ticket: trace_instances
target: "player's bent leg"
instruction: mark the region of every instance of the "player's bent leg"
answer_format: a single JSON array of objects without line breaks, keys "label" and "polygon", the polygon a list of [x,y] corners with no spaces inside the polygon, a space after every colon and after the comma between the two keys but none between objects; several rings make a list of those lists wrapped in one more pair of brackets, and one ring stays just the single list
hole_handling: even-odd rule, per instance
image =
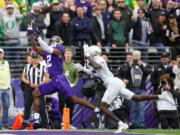
[{"label": "player's bent leg", "polygon": [[71,99],[73,103],[80,104],[84,106],[93,110],[95,110],[96,107],[86,100],[82,98],[80,98],[75,95],[74,95],[70,97],[72,98]]},{"label": "player's bent leg", "polygon": [[33,97],[34,109],[35,113],[39,113],[40,99],[41,93],[39,89],[38,88],[35,88],[34,92],[33,90]]},{"label": "player's bent leg", "polygon": [[135,101],[139,101],[150,100],[158,99],[158,95],[140,95],[134,94],[131,99]]},{"label": "player's bent leg", "polygon": [[105,102],[101,102],[100,106],[100,110],[113,120],[118,123],[120,120],[113,112],[108,109],[109,105]]}]

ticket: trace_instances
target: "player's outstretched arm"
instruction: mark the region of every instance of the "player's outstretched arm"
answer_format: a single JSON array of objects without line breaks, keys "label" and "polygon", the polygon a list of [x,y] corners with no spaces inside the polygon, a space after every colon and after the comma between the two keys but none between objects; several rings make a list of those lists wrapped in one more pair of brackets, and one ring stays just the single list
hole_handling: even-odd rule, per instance
[{"label": "player's outstretched arm", "polygon": [[89,60],[90,64],[94,69],[98,69],[101,68],[101,65],[97,64],[90,56],[90,51],[88,46],[85,46],[84,49],[84,56]]},{"label": "player's outstretched arm", "polygon": [[32,23],[31,25],[28,25],[28,31],[30,42],[32,46],[38,54],[44,57],[45,55],[44,51],[39,47],[38,46],[34,38],[34,31],[32,27]]},{"label": "player's outstretched arm", "polygon": [[61,58],[62,56],[62,55],[61,51],[55,48],[53,48],[46,43],[41,37],[39,37],[37,38],[38,42],[43,50],[48,52]]},{"label": "player's outstretched arm", "polygon": [[101,65],[96,63],[90,56],[86,56],[89,61],[91,66],[95,69],[100,69],[101,67]]}]

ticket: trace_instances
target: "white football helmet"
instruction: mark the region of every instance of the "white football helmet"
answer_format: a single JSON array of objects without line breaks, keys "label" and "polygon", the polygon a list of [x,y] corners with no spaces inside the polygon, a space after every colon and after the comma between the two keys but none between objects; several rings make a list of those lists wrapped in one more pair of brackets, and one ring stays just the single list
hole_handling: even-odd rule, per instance
[{"label": "white football helmet", "polygon": [[63,42],[61,38],[62,37],[57,36],[53,36],[50,40],[49,42],[51,43],[51,42],[55,40],[56,42],[53,44],[51,44],[52,47],[56,47],[56,46],[64,44],[63,43]]},{"label": "white football helmet", "polygon": [[90,56],[93,57],[97,56],[101,56],[102,51],[100,47],[96,46],[90,46],[89,48]]}]

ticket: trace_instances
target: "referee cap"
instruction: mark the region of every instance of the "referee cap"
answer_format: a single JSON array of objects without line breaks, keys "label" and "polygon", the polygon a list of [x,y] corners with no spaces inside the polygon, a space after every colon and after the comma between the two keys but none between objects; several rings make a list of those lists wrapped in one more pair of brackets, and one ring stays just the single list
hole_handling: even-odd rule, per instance
[{"label": "referee cap", "polygon": [[37,52],[33,52],[31,55],[32,58],[39,58],[40,57],[38,53]]}]

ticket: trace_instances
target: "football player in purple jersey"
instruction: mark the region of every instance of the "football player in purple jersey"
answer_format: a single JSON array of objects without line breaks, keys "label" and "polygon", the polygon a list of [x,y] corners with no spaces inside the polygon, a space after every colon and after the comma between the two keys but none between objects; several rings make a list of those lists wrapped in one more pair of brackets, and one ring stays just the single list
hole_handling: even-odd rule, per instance
[{"label": "football player in purple jersey", "polygon": [[44,57],[47,64],[48,72],[50,76],[51,80],[48,82],[40,85],[36,88],[35,89],[33,93],[34,107],[34,117],[26,121],[28,123],[33,123],[31,124],[39,123],[40,121],[39,114],[40,98],[38,98],[42,95],[47,95],[60,91],[67,97],[65,98],[70,98],[72,101],[73,102],[77,104],[80,104],[93,110],[98,113],[99,111],[99,109],[84,99],[82,98],[77,97],[71,87],[65,75],[62,74],[63,70],[63,66],[64,54],[65,50],[63,46],[59,45],[63,43],[60,37],[54,36],[50,41],[50,45],[48,45],[45,41],[44,42],[40,36],[37,36],[37,40],[40,45],[40,48],[37,44],[35,40],[34,35],[37,34],[37,30],[34,29],[36,28],[32,28],[32,24],[28,26],[28,31],[30,42],[35,51],[39,54]]}]

